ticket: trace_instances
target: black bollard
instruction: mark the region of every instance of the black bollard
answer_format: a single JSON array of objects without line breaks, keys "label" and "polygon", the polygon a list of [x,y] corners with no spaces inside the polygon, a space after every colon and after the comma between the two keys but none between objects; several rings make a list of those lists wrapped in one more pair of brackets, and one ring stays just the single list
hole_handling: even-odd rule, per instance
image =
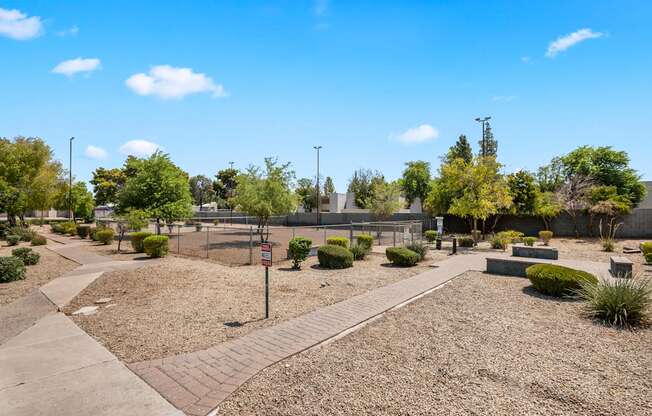
[{"label": "black bollard", "polygon": [[452,240],[452,254],[456,254],[457,250],[457,239],[455,236]]},{"label": "black bollard", "polygon": [[437,238],[436,241],[436,250],[441,250],[442,246],[442,242],[441,238]]}]

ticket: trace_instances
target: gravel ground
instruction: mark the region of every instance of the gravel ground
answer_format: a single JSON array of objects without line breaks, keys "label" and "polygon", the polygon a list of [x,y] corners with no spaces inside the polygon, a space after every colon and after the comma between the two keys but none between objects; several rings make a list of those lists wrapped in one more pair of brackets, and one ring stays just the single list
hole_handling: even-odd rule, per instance
[{"label": "gravel ground", "polygon": [[130,271],[118,271],[105,274],[83,291],[65,310],[68,314],[82,306],[93,305],[99,298],[110,297],[112,306],[102,306],[97,314],[88,316],[72,316],[76,323],[99,340],[120,358],[128,362],[159,358],[206,348],[260,327],[273,325],[283,320],[303,314],[322,306],[334,303],[378,287],[384,286],[424,271],[432,261],[445,258],[444,254],[434,254],[414,268],[398,268],[387,266],[385,256],[371,255],[364,261],[355,263],[353,268],[342,270],[323,270],[316,266],[316,258],[310,258],[299,271],[290,271],[288,262],[274,267],[270,270],[270,320],[261,320],[264,310],[264,269],[259,266],[228,267],[214,262],[170,256],[158,263]]},{"label": "gravel ground", "polygon": [[113,244],[106,245],[94,242],[84,247],[84,249],[110,258],[110,260],[123,260],[146,259],[150,257],[143,253],[137,253],[133,251],[130,241],[123,241],[121,245],[121,250],[119,254],[117,250],[118,246],[117,240],[112,243]]},{"label": "gravel ground", "polygon": [[0,283],[0,305],[4,305],[12,302],[17,299],[26,295],[33,289],[41,286],[49,281],[66,273],[74,269],[80,265],[59,255],[47,249],[43,246],[30,246],[30,243],[23,242],[18,246],[9,247],[5,246],[0,247],[0,256],[11,256],[11,251],[18,247],[30,247],[41,255],[40,261],[37,265],[27,266],[26,278],[23,280],[5,283]]},{"label": "gravel ground", "polygon": [[632,332],[607,328],[581,317],[578,303],[540,296],[528,289],[529,283],[524,279],[469,273],[427,296],[325,347],[298,355],[266,369],[244,385],[220,406],[218,415],[576,415],[652,415],[652,353],[652,328]]}]

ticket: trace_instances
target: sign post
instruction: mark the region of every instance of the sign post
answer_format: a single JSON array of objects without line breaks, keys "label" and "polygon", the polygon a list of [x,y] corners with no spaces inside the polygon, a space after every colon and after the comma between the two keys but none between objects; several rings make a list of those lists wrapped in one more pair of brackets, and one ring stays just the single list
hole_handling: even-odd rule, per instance
[{"label": "sign post", "polygon": [[272,266],[272,243],[265,242],[261,244],[261,263],[265,268],[265,319],[269,319],[269,267]]}]

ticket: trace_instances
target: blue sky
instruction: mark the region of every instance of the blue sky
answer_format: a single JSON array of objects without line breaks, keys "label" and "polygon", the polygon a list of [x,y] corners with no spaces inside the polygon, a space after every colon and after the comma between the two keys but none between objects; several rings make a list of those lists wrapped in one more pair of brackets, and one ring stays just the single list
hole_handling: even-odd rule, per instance
[{"label": "blue sky", "polygon": [[76,136],[73,169],[80,179],[88,180],[94,168],[120,166],[128,152],[146,152],[158,144],[188,173],[212,175],[231,161],[239,168],[261,163],[266,155],[292,162],[298,177],[315,176],[315,144],[322,145],[322,173],[333,177],[338,191],[343,191],[354,168],[380,169],[390,180],[399,176],[407,160],[427,160],[437,167],[439,159],[463,132],[476,144],[481,130],[474,117],[491,115],[494,134],[499,142],[499,159],[508,171],[524,168],[531,170],[582,144],[609,145],[630,152],[632,164],[646,179],[652,179],[652,1],[438,1],[420,2],[360,1],[298,1],[166,2],[0,1],[0,136],[42,136],[67,164],[68,137]]}]

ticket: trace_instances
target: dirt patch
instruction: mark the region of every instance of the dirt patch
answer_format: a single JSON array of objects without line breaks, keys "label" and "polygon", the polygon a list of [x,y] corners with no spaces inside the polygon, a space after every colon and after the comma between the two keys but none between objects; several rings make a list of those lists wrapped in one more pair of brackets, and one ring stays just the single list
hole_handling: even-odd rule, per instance
[{"label": "dirt patch", "polygon": [[74,321],[86,331],[98,339],[120,358],[128,362],[164,357],[206,348],[264,326],[270,326],[287,319],[417,274],[428,269],[430,263],[445,258],[444,254],[433,253],[426,261],[413,268],[397,268],[388,266],[384,256],[370,255],[367,260],[355,263],[353,268],[341,270],[325,270],[318,267],[314,257],[305,262],[301,271],[292,271],[287,262],[270,269],[270,320],[261,320],[264,313],[264,269],[260,266],[227,267],[214,262],[170,256],[158,263],[135,270],[107,273],[92,284],[77,297],[65,311],[69,313],[82,306],[91,305],[99,298],[112,297],[111,306],[102,306],[97,314],[89,316],[73,316]]},{"label": "dirt patch", "polygon": [[36,265],[26,267],[26,278],[23,280],[5,283],[0,283],[0,305],[4,305],[12,302],[17,299],[26,295],[33,289],[40,287],[49,281],[62,275],[74,269],[80,265],[61,256],[42,246],[30,246],[30,243],[22,243],[18,246],[8,247],[0,247],[0,256],[10,256],[13,249],[20,247],[29,247],[40,254],[40,262]]},{"label": "dirt patch", "polygon": [[219,415],[319,415],[323,414],[414,415],[578,415],[652,415],[652,356],[649,352],[652,341],[652,330],[622,331],[604,327],[582,317],[579,304],[536,295],[528,289],[529,283],[526,279],[494,276],[478,273],[468,273],[418,301],[394,312],[354,333],[320,349],[295,356],[264,370],[243,386],[219,407]]}]

